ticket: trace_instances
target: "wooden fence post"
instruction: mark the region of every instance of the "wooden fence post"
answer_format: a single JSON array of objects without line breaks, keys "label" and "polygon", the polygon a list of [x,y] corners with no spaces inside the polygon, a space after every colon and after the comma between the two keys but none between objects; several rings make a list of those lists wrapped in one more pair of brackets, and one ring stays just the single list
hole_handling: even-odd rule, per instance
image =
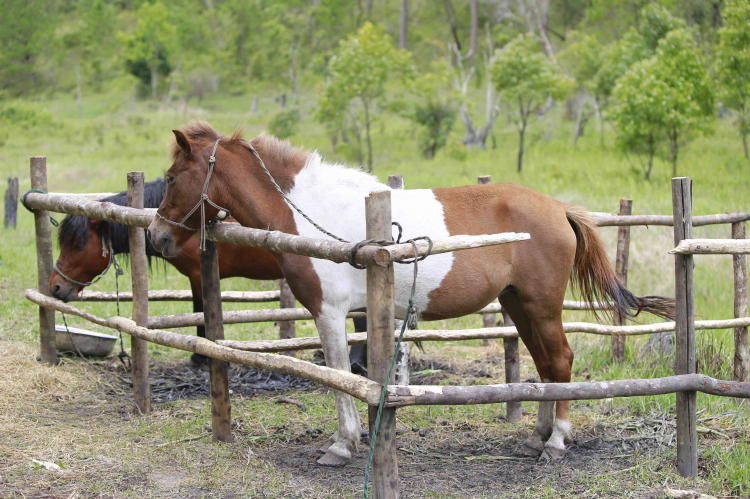
[{"label": "wooden fence post", "polygon": [[[493,314],[483,314],[483,328],[495,327],[496,323],[496,314],[492,313]],[[491,184],[491,176],[487,175],[488,176],[478,176],[478,184]],[[482,346],[490,346],[496,344],[496,340],[492,339],[483,339],[482,342]]]},{"label": "wooden fence post", "polygon": [[[34,210],[37,256],[38,280],[38,292],[50,297],[49,282],[53,266],[52,232],[49,211]],[[40,353],[42,361],[53,366],[57,361],[55,322],[55,315],[53,310],[39,307],[40,335]],[[37,156],[30,159],[30,166],[31,188],[47,192],[47,173],[45,156]]]},{"label": "wooden fence post", "polygon": [[[747,258],[745,255],[733,255],[734,279],[734,314],[735,318],[746,317],[748,314],[748,291]],[[734,366],[734,381],[750,381],[750,355],[748,341],[748,327],[739,327],[734,330],[735,345]],[[746,227],[746,222],[737,222],[732,224],[732,239],[745,239]]]},{"label": "wooden fence post", "polygon": [[[675,254],[676,295],[676,374],[689,374],[696,373],[696,364],[693,289],[693,255],[683,255]],[[698,472],[697,453],[697,434],[696,391],[684,391],[676,393],[678,471],[684,477],[696,477]],[[676,247],[682,239],[692,239],[692,187],[690,178],[686,177],[672,178],[674,229],[674,241]]]},{"label": "wooden fence post", "polygon": [[[128,226],[133,298],[133,319],[138,326],[148,327],[148,282],[145,232],[143,228]],[[148,359],[148,342],[131,336],[131,361],[134,401],[136,409],[142,414],[150,414],[150,393]],[[127,201],[130,208],[144,208],[144,172],[129,172],[127,176]]]},{"label": "wooden fence post", "polygon": [[[295,308],[296,304],[296,299],[289,286],[286,279],[279,279],[280,293],[279,308]],[[296,328],[295,321],[279,321],[279,331],[280,339],[290,339],[296,337]],[[288,351],[283,354],[296,357],[296,351]]]},{"label": "wooden fence post", "polygon": [[[384,383],[395,346],[393,339],[395,312],[394,302],[395,296],[393,262],[385,267],[372,264],[367,267],[367,292],[368,374],[369,378],[379,383]],[[372,461],[372,497],[376,499],[386,499],[397,498],[399,485],[396,449],[396,411],[392,408],[383,408]],[[391,191],[374,191],[366,199],[366,221],[367,225],[366,238],[371,239],[388,239],[392,238]],[[373,434],[378,406],[368,406],[370,435]]]},{"label": "wooden fence post", "polygon": [[[627,286],[628,261],[629,257],[630,226],[620,226],[618,229],[618,235],[616,255],[616,275],[623,285]],[[611,336],[611,343],[612,357],[613,361],[619,362],[624,359],[626,338],[623,336]],[[619,215],[631,215],[632,211],[632,200],[628,199],[621,199]],[[615,309],[613,312],[613,322],[615,326],[625,325],[626,319],[620,316]]]},{"label": "wooden fence post", "polygon": [[[205,250],[200,252],[200,259],[205,328],[206,338],[212,341],[223,340],[224,336],[218,256],[218,243],[205,239]],[[212,410],[212,437],[213,441],[231,442],[233,439],[231,429],[231,408],[229,394],[228,369],[228,362],[209,358],[210,387]]]},{"label": "wooden fence post", "polygon": [[[503,338],[505,369],[505,379],[506,383],[520,383],[520,359],[518,338]],[[521,421],[522,411],[522,402],[507,402],[506,411],[506,418],[508,422],[515,423]],[[505,310],[503,310],[503,326],[508,327],[512,327],[515,325],[513,321]]]},{"label": "wooden fence post", "polygon": [[[395,370],[396,372],[396,383],[400,385],[408,385],[410,380],[409,367],[410,347],[407,341],[403,341],[400,347],[400,352]],[[387,183],[391,189],[396,189],[403,190],[405,187],[404,179],[402,174],[394,174],[388,176]],[[396,329],[400,329],[400,325],[396,324]]]},{"label": "wooden fence post", "polygon": [[8,188],[6,191],[4,201],[5,201],[4,222],[4,226],[7,230],[11,225],[15,229],[17,225],[17,211],[19,192],[19,182],[17,177],[8,178]]}]

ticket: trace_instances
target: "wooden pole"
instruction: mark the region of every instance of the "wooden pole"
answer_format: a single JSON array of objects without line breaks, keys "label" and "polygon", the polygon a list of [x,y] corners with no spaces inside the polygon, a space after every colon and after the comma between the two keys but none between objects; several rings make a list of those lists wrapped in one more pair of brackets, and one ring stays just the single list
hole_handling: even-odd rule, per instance
[{"label": "wooden pole", "polygon": [[394,174],[388,176],[387,185],[392,189],[405,189],[403,175],[401,174]]},{"label": "wooden pole", "polygon": [[[377,383],[384,384],[395,347],[393,337],[395,314],[394,302],[395,294],[393,262],[385,266],[371,264],[367,268],[367,319],[368,341],[368,377]],[[396,409],[383,409],[372,461],[372,497],[376,499],[390,499],[399,497],[399,485],[396,449]],[[374,191],[366,199],[366,238],[371,239],[391,239],[391,191]],[[370,434],[373,434],[378,406],[369,405],[368,410]]]},{"label": "wooden pole", "polygon": [[[410,353],[410,348],[407,341],[403,341],[401,344],[396,367],[395,368],[396,376],[395,378],[397,383],[401,385],[408,385],[410,377],[409,373]],[[387,184],[391,189],[402,190],[405,188],[404,178],[402,174],[388,175]],[[396,329],[400,329],[398,326]]]},{"label": "wooden pole", "polygon": [[[148,323],[148,284],[145,233],[144,229],[135,227],[128,227],[131,265],[131,269],[133,296],[133,319],[138,326],[147,327]],[[148,362],[148,342],[134,337],[131,340],[131,361],[134,399],[136,409],[142,414],[150,414],[150,392]],[[129,207],[142,209],[144,205],[144,172],[129,172],[127,176],[127,199]]]},{"label": "wooden pole", "polygon": [[[222,317],[222,309],[218,255],[218,243],[206,239],[206,249],[200,252],[201,277],[206,339],[214,342],[224,339],[224,333]],[[231,408],[229,396],[228,365],[226,361],[209,358],[210,385],[212,409],[212,437],[213,441],[231,442],[233,439],[231,429]]]},{"label": "wooden pole", "polygon": [[[735,318],[746,317],[748,314],[748,291],[747,258],[743,255],[733,255],[734,279],[734,314]],[[750,381],[750,355],[748,341],[748,327],[739,327],[734,329],[735,346],[734,365],[734,381]],[[746,222],[737,222],[732,224],[732,235],[733,239],[745,239],[746,233]]]},{"label": "wooden pole", "polygon": [[[50,220],[50,215],[48,211],[36,209],[34,212],[37,255],[38,285],[38,291],[50,297],[49,282],[53,266],[52,234]],[[42,361],[53,366],[57,361],[55,322],[55,316],[54,311],[39,307],[40,336],[40,353]],[[47,192],[47,172],[45,155],[30,158],[30,166],[31,188]]]},{"label": "wooden pole", "polygon": [[[520,358],[518,336],[514,338],[503,338],[506,383],[520,383]],[[506,412],[506,418],[508,422],[515,423],[521,421],[522,411],[522,404],[518,401],[507,403]],[[514,327],[514,323],[506,311],[503,310],[503,327]]]},{"label": "wooden pole", "polygon": [[[496,315],[493,313],[483,315],[483,327],[487,328],[490,327],[495,327],[496,323]],[[491,184],[491,176],[487,175],[488,176],[478,176],[478,184],[482,185],[485,184]],[[482,346],[487,347],[496,344],[496,340],[490,339],[486,339],[482,341]]]},{"label": "wooden pole", "polygon": [[[279,279],[280,291],[280,308],[289,308],[294,309],[296,304],[296,299],[289,286],[286,279]],[[279,328],[280,339],[290,339],[296,337],[296,328],[295,321],[287,321],[279,321]],[[289,351],[286,355],[296,356],[296,351]]]},{"label": "wooden pole", "polygon": [[[676,297],[676,375],[697,373],[696,364],[693,289],[693,255],[675,255]],[[696,477],[698,472],[697,451],[697,430],[696,397],[697,391],[678,391],[676,395],[678,472],[684,477]],[[674,226],[674,241],[676,246],[681,240],[692,238],[692,187],[690,178],[686,177],[672,178]]]},{"label": "wooden pole", "polygon": [[[618,229],[618,235],[616,255],[616,276],[624,286],[627,286],[627,279],[629,252],[630,234],[630,226],[620,226]],[[620,362],[624,359],[625,351],[625,336],[612,336],[611,340],[612,358],[614,362]],[[620,216],[627,216],[632,214],[632,200],[628,199],[620,199]],[[613,314],[613,321],[614,325],[619,326],[624,325],[626,320],[615,311]]]},{"label": "wooden pole", "polygon": [[17,177],[8,178],[8,188],[6,191],[4,201],[5,201],[4,222],[4,226],[6,229],[12,226],[15,229],[17,225],[17,213],[19,190],[19,182]]}]

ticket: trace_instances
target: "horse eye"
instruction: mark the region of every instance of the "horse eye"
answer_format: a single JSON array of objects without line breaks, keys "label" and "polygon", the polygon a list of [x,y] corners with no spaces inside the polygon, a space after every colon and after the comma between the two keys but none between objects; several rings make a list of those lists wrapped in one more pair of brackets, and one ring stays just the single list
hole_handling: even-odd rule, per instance
[{"label": "horse eye", "polygon": [[167,177],[166,180],[168,184],[173,182],[176,179],[173,177]]}]

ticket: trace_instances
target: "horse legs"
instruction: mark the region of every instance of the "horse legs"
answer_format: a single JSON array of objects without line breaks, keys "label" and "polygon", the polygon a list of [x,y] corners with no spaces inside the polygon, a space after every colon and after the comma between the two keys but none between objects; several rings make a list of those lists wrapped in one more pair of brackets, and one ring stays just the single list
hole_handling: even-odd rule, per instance
[{"label": "horse legs", "polygon": [[[499,300],[514,322],[522,340],[532,355],[540,375],[544,378],[546,371],[546,365],[541,364],[538,358],[540,353],[533,340],[531,321],[524,310],[520,299],[514,290],[500,294]],[[554,402],[541,401],[539,407],[536,423],[531,436],[526,440],[518,452],[522,455],[536,457],[542,454],[544,450],[544,441],[552,434],[554,417],[553,410]]]},{"label": "horse legs", "polygon": [[[338,429],[321,449],[325,454],[318,460],[318,464],[329,466],[340,466],[348,463],[356,452],[361,432],[360,418],[353,399],[350,395],[334,390],[339,420]],[[324,351],[327,366],[334,369],[350,371],[345,330],[345,315],[334,310],[324,304],[322,313],[316,319],[316,324]]]},{"label": "horse legs", "polygon": [[[367,344],[362,345],[352,345],[349,356],[352,372],[363,376],[367,376]],[[353,320],[355,332],[367,332],[367,322],[366,318],[354,318]]]},{"label": "horse legs", "polygon": [[[193,312],[198,313],[203,313],[203,308],[202,289],[200,275],[191,278],[190,281],[193,298]],[[190,360],[191,365],[195,367],[201,367],[207,364],[208,358],[203,355],[197,353],[193,353]],[[200,337],[205,338],[205,326],[197,326],[197,336]]]}]

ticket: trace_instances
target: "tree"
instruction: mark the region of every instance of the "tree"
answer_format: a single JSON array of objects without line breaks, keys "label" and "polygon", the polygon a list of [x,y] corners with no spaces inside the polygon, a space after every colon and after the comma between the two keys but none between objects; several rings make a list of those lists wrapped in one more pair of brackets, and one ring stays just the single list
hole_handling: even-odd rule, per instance
[{"label": "tree", "polygon": [[319,103],[318,118],[321,122],[338,127],[342,126],[348,116],[351,122],[358,123],[360,111],[363,115],[368,155],[367,159],[368,171],[372,171],[372,155],[371,124],[378,105],[382,106],[386,99],[386,83],[398,77],[405,81],[411,79],[413,74],[411,56],[408,52],[394,48],[389,37],[382,26],[365,22],[357,33],[340,42],[339,49],[331,59],[329,65],[330,81],[326,84]]},{"label": "tree", "polygon": [[125,58],[128,69],[134,76],[144,79],[144,70],[150,74],[150,81],[153,100],[157,99],[158,74],[168,75],[171,70],[169,62],[169,57],[174,48],[176,40],[176,28],[170,20],[170,12],[160,1],[153,4],[143,3],[137,12],[138,25],[133,34],[129,36],[121,34],[120,39],[126,46]]},{"label": "tree", "polygon": [[461,97],[451,87],[451,69],[445,61],[439,61],[433,64],[433,71],[423,74],[414,81],[413,90],[417,100],[410,100],[411,106],[407,106],[407,117],[417,123],[421,128],[419,139],[420,149],[425,158],[433,159],[437,151],[445,146],[449,135],[457,116],[457,111],[454,103]]},{"label": "tree", "polygon": [[539,52],[539,44],[531,34],[518,36],[502,49],[498,49],[490,66],[490,76],[503,101],[512,109],[512,118],[517,126],[519,137],[519,145],[517,165],[517,172],[522,172],[525,136],[531,114],[538,108],[546,103],[549,97],[558,100],[563,99],[574,84],[572,79],[560,73],[558,65]]},{"label": "tree", "polygon": [[666,146],[665,154],[672,165],[672,175],[676,176],[680,149],[698,134],[711,133],[714,115],[714,92],[704,60],[689,31],[678,29],[669,32],[660,42],[655,56],[635,64],[617,83],[614,94],[620,102],[615,114],[618,126],[618,139],[621,146],[626,152],[634,152],[641,158],[646,157],[646,162],[641,160],[646,180],[650,180],[654,157]]},{"label": "tree", "polygon": [[721,94],[724,105],[738,113],[738,128],[743,144],[746,159],[750,159],[748,152],[748,136],[750,129],[750,4],[742,0],[733,0],[727,3],[723,13],[724,27],[719,31],[720,40],[717,52],[717,70],[719,81],[721,85]]}]

